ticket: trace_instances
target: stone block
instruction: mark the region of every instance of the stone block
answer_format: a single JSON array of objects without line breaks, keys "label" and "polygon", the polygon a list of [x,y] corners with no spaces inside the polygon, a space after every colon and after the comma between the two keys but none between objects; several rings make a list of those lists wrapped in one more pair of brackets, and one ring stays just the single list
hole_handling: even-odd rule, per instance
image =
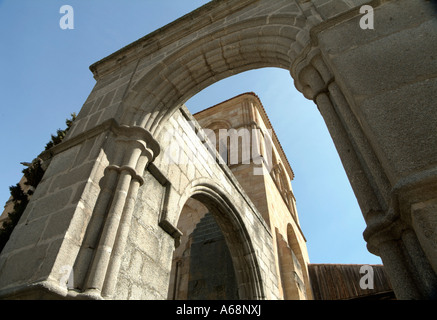
[{"label": "stone block", "polygon": [[33,210],[29,214],[27,220],[32,221],[41,217],[44,217],[56,212],[60,211],[66,207],[70,204],[70,199],[72,198],[73,190],[72,186],[58,191],[54,192],[44,197],[37,199],[33,199]]},{"label": "stone block", "polygon": [[30,222],[26,221],[22,221],[17,225],[8,242],[2,252],[6,254],[18,250],[16,249],[31,248],[38,244],[39,241],[43,232],[46,228],[47,222],[49,219],[46,217],[42,217],[44,218],[37,219]]},{"label": "stone block", "polygon": [[323,18],[327,20],[347,11],[351,9],[350,5],[344,0],[331,0],[329,1],[314,1],[312,2],[316,4],[317,10]]},{"label": "stone block", "polygon": [[[50,241],[50,240],[64,237],[65,233],[69,228],[72,218],[76,211],[74,207],[72,207],[53,214],[47,217],[47,219],[38,219],[45,222],[45,227],[40,229],[42,231],[40,234],[40,241]],[[71,234],[77,237],[77,242],[81,241],[80,240],[80,236],[84,234],[81,232]],[[36,226],[32,226],[28,229],[33,229],[37,230],[39,229],[34,227]]]},{"label": "stone block", "polygon": [[[383,164],[388,168],[393,183],[398,179],[427,166],[437,160],[437,150],[434,146],[437,139],[437,131],[430,128],[437,128],[437,115],[433,101],[437,100],[437,93],[433,89],[437,84],[436,78],[404,86],[396,90],[385,92],[370,98],[362,103],[362,108],[366,121],[380,145],[377,151],[383,154],[383,158],[388,162]],[[415,127],[411,124],[421,124]]]},{"label": "stone block", "polygon": [[60,173],[65,172],[70,169],[73,164],[77,154],[80,149],[80,144],[67,150],[61,153],[56,155],[51,161],[49,166],[44,175],[44,179],[47,179],[56,175]]},{"label": "stone block", "polygon": [[91,174],[94,164],[93,162],[89,162],[71,169],[67,172],[63,174],[57,176],[52,183],[48,192],[53,193],[69,187],[73,186],[78,183],[86,182]]},{"label": "stone block", "polygon": [[[344,53],[331,56],[332,64],[336,66],[337,73],[354,95],[360,97],[364,96],[375,95],[383,91],[395,89],[405,84],[429,77],[437,71],[437,63],[435,63],[435,53],[437,49],[437,37],[434,32],[437,27],[435,22],[429,21],[416,28],[405,30],[357,47],[352,48]],[[348,81],[343,80],[347,74]],[[376,80],[375,74],[380,74]],[[426,46],[422,45],[426,41]],[[402,65],[401,69],[398,65]]]}]

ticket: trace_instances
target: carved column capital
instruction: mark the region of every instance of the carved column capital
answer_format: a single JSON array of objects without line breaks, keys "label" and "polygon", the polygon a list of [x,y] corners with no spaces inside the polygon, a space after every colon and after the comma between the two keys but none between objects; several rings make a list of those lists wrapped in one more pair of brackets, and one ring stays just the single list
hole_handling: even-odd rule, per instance
[{"label": "carved column capital", "polygon": [[160,146],[149,131],[141,127],[135,126],[120,125],[116,125],[112,127],[112,132],[117,136],[116,141],[130,143],[131,147],[140,148],[143,154],[148,158],[149,162],[153,162],[154,159],[159,155],[160,151]]},{"label": "carved column capital", "polygon": [[312,48],[306,55],[305,58],[301,59],[293,65],[290,71],[292,76],[295,80],[296,89],[303,93],[306,98],[315,101],[316,101],[319,94],[329,92],[328,88],[335,78],[322,58],[320,50],[316,48]]}]

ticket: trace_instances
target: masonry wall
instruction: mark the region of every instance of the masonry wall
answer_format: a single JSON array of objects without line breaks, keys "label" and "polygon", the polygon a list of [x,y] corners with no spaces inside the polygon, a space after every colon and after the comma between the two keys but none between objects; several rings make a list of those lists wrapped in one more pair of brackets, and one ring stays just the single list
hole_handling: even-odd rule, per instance
[{"label": "masonry wall", "polygon": [[[188,219],[183,209],[193,192],[191,188],[196,185],[196,181],[207,181],[213,185],[220,182],[220,186],[235,206],[244,212],[240,218],[247,221],[247,232],[252,235],[250,239],[258,249],[259,257],[266,293],[271,298],[277,297],[278,289],[274,266],[271,261],[273,257],[272,252],[267,249],[272,247],[271,237],[259,219],[257,211],[253,211],[244,198],[237,199],[231,192],[235,190],[233,184],[237,183],[225,175],[205,146],[200,140],[182,112],[178,111],[173,116],[162,131],[159,141],[163,145],[169,146],[158,157],[154,163],[161,173],[169,182],[170,193],[167,207],[163,209],[162,204],[166,190],[155,178],[147,174],[145,178],[149,181],[148,185],[140,188],[125,252],[121,266],[115,298],[120,299],[165,299],[172,295],[172,283],[171,275],[173,251],[175,247],[174,239],[155,224],[162,218],[162,210],[166,211],[167,215],[165,219],[170,223],[178,226],[183,234],[188,235],[195,225],[184,226],[184,219]],[[233,243],[242,241],[236,233],[229,234],[234,228],[229,220],[224,227],[222,220],[221,225],[229,243]],[[247,283],[239,282],[238,287],[238,292],[241,297],[247,296]],[[176,250],[180,250],[186,246],[187,238],[181,237],[181,241]],[[179,291],[178,296],[185,294]],[[201,219],[200,215],[195,219]],[[230,253],[235,255],[235,251]]]}]

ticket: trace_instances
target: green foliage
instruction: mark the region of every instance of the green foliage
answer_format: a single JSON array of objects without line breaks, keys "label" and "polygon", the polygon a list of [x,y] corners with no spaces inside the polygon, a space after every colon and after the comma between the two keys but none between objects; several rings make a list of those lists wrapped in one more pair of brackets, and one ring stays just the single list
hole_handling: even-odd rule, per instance
[{"label": "green foliage", "polygon": [[51,141],[49,141],[46,145],[45,150],[48,150],[54,146],[60,143],[65,137],[73,122],[76,118],[77,117],[75,113],[72,113],[71,115],[71,119],[67,119],[66,122],[66,126],[67,126],[65,130],[58,129],[57,132],[56,137],[55,135],[51,135]]},{"label": "green foliage", "polygon": [[12,232],[22,215],[29,201],[29,193],[24,192],[20,184],[19,183],[15,184],[17,185],[9,187],[12,198],[14,204],[12,212],[8,213],[8,219],[4,222],[2,227],[0,230],[0,251],[2,251]]},{"label": "green foliage", "polygon": [[[39,160],[35,160],[32,164],[32,165],[22,171],[26,179],[25,184],[34,188],[36,188],[39,183],[44,175],[44,171],[41,165],[41,161]],[[31,188],[27,193],[30,195],[34,192]]]},{"label": "green foliage", "polygon": [[[9,239],[12,232],[21,217],[29,202],[31,196],[39,183],[43,179],[44,171],[41,164],[41,160],[35,159],[29,166],[22,171],[25,178],[25,185],[29,186],[29,189],[25,192],[19,183],[10,187],[11,200],[14,204],[12,212],[8,213],[8,219],[5,221],[0,229],[0,252],[1,252]],[[57,136],[51,135],[51,141],[46,145],[45,150],[48,150],[52,147],[60,143],[65,137],[73,122],[76,118],[76,114],[72,112],[71,118],[66,120],[67,127],[63,130],[57,129]]]}]

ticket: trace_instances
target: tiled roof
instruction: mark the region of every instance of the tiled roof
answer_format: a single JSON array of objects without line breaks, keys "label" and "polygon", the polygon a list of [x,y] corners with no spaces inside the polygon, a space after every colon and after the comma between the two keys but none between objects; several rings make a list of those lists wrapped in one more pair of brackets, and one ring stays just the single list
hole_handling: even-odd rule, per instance
[{"label": "tiled roof", "polygon": [[363,277],[367,276],[367,272],[360,273],[360,268],[364,265],[356,264],[309,264],[308,266],[310,279],[314,297],[315,300],[338,300],[361,299],[395,299],[392,288],[384,269],[383,265],[371,265],[373,272],[373,289],[362,289],[360,285],[360,281]]}]

